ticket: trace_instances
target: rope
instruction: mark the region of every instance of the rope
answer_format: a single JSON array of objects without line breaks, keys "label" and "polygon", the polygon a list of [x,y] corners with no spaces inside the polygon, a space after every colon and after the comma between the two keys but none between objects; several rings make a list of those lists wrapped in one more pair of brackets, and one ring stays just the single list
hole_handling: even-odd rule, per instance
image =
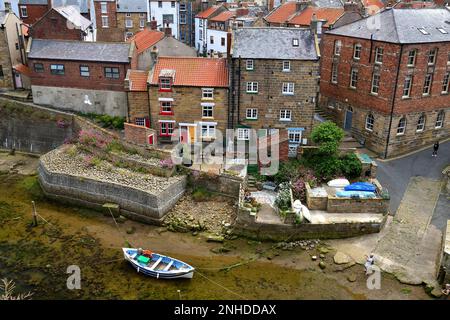
[{"label": "rope", "polygon": [[120,228],[110,208],[108,208],[108,209],[115,224],[119,232],[127,243],[134,247],[134,245],[125,237],[120,229]]},{"label": "rope", "polygon": [[206,276],[200,272],[199,271],[195,272],[204,278],[217,286],[218,286],[223,289],[235,295],[241,299],[245,300],[249,300],[248,299],[237,293],[218,283],[210,279]]}]

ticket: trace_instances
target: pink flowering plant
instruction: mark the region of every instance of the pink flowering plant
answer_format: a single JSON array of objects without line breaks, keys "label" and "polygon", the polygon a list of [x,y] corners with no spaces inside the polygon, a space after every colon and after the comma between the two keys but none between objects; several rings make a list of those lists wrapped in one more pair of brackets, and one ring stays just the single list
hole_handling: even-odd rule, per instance
[{"label": "pink flowering plant", "polygon": [[173,162],[171,158],[167,158],[167,159],[160,160],[160,166],[165,169],[172,169],[174,166]]},{"label": "pink flowering plant", "polygon": [[96,147],[102,149],[106,149],[106,148],[111,141],[111,138],[107,137],[99,132],[94,130],[81,130],[79,134],[78,141],[79,143],[83,145]]}]

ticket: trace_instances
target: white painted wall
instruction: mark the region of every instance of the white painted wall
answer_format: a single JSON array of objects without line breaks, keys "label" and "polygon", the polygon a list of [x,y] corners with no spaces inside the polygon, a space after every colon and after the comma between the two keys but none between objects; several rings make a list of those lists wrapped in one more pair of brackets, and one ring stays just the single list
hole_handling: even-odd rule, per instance
[{"label": "white painted wall", "polygon": [[[206,43],[207,46],[207,29],[208,21],[207,19],[195,18],[195,47],[200,54],[203,52],[203,47]],[[200,30],[202,30],[202,39],[200,39]],[[201,28],[200,26],[201,20],[203,24]]]},{"label": "white painted wall", "polygon": [[[215,52],[226,53],[227,51],[227,32],[222,30],[208,29],[207,30],[207,44],[208,52],[211,52],[212,49]],[[224,46],[221,45],[221,38],[225,38],[225,42]],[[214,39],[214,43],[212,45],[210,42],[211,35]]]},{"label": "white painted wall", "polygon": [[20,17],[19,13],[18,4],[19,0],[0,0],[0,11],[6,10],[5,9],[5,1],[11,3],[12,11],[19,17]]},{"label": "white painted wall", "polygon": [[171,1],[162,1],[162,5],[161,9],[158,5],[158,1],[149,0],[149,5],[150,13],[148,16],[148,21],[151,21],[154,16],[159,28],[163,27],[163,15],[168,14],[173,15],[174,23],[169,25],[172,30],[172,36],[178,39],[178,28],[179,18],[178,14],[179,10],[179,2],[175,0],[175,7],[171,7]]}]

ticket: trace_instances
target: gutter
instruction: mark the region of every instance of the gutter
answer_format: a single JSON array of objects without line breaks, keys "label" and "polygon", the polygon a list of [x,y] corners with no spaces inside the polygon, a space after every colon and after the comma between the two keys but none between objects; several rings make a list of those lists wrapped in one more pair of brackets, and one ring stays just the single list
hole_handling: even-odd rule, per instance
[{"label": "gutter", "polygon": [[395,106],[396,96],[400,71],[401,65],[401,60],[403,53],[403,44],[401,44],[400,47],[400,52],[396,77],[396,83],[395,81],[394,91],[391,108],[390,115],[390,121],[389,123],[388,134],[385,149],[384,155],[384,159],[386,159],[388,155],[388,148],[390,140],[391,131],[393,118],[394,108]]}]

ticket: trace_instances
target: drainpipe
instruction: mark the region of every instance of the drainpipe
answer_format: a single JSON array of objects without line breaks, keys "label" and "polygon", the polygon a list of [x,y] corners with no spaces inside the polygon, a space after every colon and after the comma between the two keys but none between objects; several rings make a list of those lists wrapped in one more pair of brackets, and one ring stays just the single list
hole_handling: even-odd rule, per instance
[{"label": "drainpipe", "polygon": [[239,56],[238,69],[238,89],[237,106],[237,124],[240,124],[240,100],[241,82],[241,56]]},{"label": "drainpipe", "polygon": [[373,34],[371,34],[370,39],[370,46],[369,59],[369,63],[371,63],[372,59],[373,43]]},{"label": "drainpipe", "polygon": [[384,159],[386,159],[388,155],[388,148],[390,140],[391,131],[393,118],[393,114],[395,105],[397,89],[398,87],[398,83],[401,65],[401,61],[403,52],[403,44],[401,44],[400,47],[400,53],[398,63],[396,78],[394,89],[394,93],[392,101],[391,109],[390,114],[390,121],[389,123],[388,134],[385,149],[384,155]]}]

